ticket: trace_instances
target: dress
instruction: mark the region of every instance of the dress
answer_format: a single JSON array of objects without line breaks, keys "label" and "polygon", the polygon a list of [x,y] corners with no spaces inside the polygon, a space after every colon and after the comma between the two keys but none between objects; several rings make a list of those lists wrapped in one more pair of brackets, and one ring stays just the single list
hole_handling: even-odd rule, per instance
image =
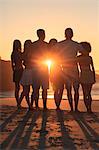
[{"label": "dress", "polygon": [[93,72],[87,68],[84,68],[82,72],[81,70],[80,77],[80,83],[83,84],[94,84],[95,82]]},{"label": "dress", "polygon": [[13,82],[20,82],[23,72],[23,69],[17,69],[13,71]]},{"label": "dress", "polygon": [[77,60],[78,58],[78,60],[81,72],[80,73],[80,79],[79,79],[81,84],[94,84],[95,82],[95,78],[94,73],[91,69],[90,65],[92,64],[92,57],[90,56],[85,56],[82,55],[78,56]]},{"label": "dress", "polygon": [[20,84],[24,86],[27,85],[32,85],[33,81],[32,73],[32,69],[24,69],[20,82]]},{"label": "dress", "polygon": [[33,79],[32,74],[31,61],[30,57],[30,53],[29,50],[27,54],[23,53],[23,63],[25,67],[25,69],[23,71],[22,78],[21,76],[20,84],[24,86],[31,85],[32,85]]},{"label": "dress", "polygon": [[13,74],[13,82],[18,82],[19,83],[22,76],[23,71],[22,60],[22,53],[18,51],[16,52],[12,52],[11,56],[11,60],[13,65],[13,71],[14,69]]}]

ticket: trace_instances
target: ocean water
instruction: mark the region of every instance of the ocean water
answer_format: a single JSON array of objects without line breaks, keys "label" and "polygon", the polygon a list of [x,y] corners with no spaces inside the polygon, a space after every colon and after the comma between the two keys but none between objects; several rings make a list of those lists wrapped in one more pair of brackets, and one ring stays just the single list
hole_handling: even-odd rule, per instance
[{"label": "ocean water", "polygon": [[[99,82],[97,82],[93,85],[92,92],[92,98],[95,100],[99,100]],[[5,92],[0,92],[0,98],[13,98],[14,96],[14,91],[9,91]],[[51,85],[50,83],[50,87],[48,91],[48,98],[50,99],[54,98],[53,94],[53,90]],[[79,91],[80,99],[83,99],[83,95],[81,85]],[[67,95],[66,90],[65,88],[64,91],[62,99],[67,99]],[[41,95],[42,91],[40,88],[40,97],[41,99]],[[30,91],[30,96],[32,92],[32,88]],[[73,89],[72,92],[73,94]]]}]

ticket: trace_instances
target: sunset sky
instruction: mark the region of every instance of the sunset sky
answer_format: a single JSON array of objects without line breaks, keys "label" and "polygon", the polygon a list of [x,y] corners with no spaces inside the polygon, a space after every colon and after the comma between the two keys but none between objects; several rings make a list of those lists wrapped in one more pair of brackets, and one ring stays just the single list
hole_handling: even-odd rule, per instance
[{"label": "sunset sky", "polygon": [[88,41],[91,43],[92,47],[92,52],[91,54],[93,57],[95,68],[99,70],[99,1],[97,0],[0,0],[0,55],[2,59],[9,60],[10,58],[11,53],[12,49],[12,44],[14,39],[20,39],[23,46],[23,44],[26,39],[31,39],[32,41],[37,40],[36,31],[39,28],[44,28],[46,32],[46,39],[44,40],[48,41],[52,38],[57,38],[58,42],[59,41],[64,39],[64,32],[65,28],[70,27],[74,30],[74,37],[73,39],[79,42],[82,41]]}]

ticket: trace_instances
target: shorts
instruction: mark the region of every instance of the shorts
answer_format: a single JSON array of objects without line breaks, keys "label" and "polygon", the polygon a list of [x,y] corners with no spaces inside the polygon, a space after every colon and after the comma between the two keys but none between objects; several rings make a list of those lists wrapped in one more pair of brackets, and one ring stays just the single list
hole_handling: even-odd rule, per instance
[{"label": "shorts", "polygon": [[36,69],[38,70],[32,70],[33,79],[32,86],[35,90],[36,87],[36,89],[40,89],[40,87],[43,89],[48,89],[49,87],[49,76],[48,69],[44,69],[43,71],[40,69]]},{"label": "shorts", "polygon": [[78,89],[79,89],[79,73],[77,68],[75,67],[71,69],[64,68],[64,72],[63,70],[64,74],[63,72],[64,76],[63,79],[64,77],[64,84],[67,90],[68,89],[72,88],[72,85],[75,90]]},{"label": "shorts", "polygon": [[59,89],[64,89],[64,82],[62,77],[57,77],[59,78],[56,77],[52,83],[53,88],[54,90]]},{"label": "shorts", "polygon": [[32,69],[24,69],[21,80],[20,79],[20,84],[24,86],[27,85],[32,85],[33,81],[32,73]]},{"label": "shorts", "polygon": [[63,73],[60,66],[55,66],[54,70],[53,67],[50,74],[50,79],[54,90],[59,89],[63,89],[64,87]]},{"label": "shorts", "polygon": [[18,82],[19,83],[21,79],[23,73],[23,69],[19,69],[21,70],[14,70],[13,75],[13,82]]}]

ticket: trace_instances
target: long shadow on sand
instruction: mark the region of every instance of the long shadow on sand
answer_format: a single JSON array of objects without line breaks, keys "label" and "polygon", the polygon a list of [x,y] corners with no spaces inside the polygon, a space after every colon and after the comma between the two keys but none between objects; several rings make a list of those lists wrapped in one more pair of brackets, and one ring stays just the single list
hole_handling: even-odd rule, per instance
[{"label": "long shadow on sand", "polygon": [[95,122],[99,123],[99,119],[96,114],[97,113],[93,113],[89,115],[91,116],[89,117],[92,117]]},{"label": "long shadow on sand", "polygon": [[48,116],[48,111],[43,111],[42,114],[42,124],[40,132],[39,143],[38,149],[43,149],[41,150],[45,149],[46,144],[45,146],[46,139],[46,135],[48,134],[48,131],[46,129],[46,124]]},{"label": "long shadow on sand", "polygon": [[90,145],[93,149],[98,150],[99,148],[99,146],[95,143],[99,143],[99,136],[89,125],[86,121],[86,118],[85,117],[87,116],[83,117],[83,113],[78,113],[76,114],[74,113],[72,114],[75,120],[78,124],[83,132],[87,139],[90,143]]},{"label": "long shadow on sand", "polygon": [[32,119],[30,123],[29,127],[25,133],[24,138],[23,136],[22,142],[20,146],[18,148],[22,150],[27,148],[29,143],[30,138],[32,134],[33,129],[36,125],[36,123],[35,123],[38,118],[40,115],[40,111],[35,111],[37,112],[34,112]]},{"label": "long shadow on sand", "polygon": [[62,135],[63,147],[64,150],[66,149],[71,150],[76,150],[76,148],[73,140],[70,136],[70,134],[68,130],[69,129],[65,127],[64,122],[64,112],[60,110],[57,111],[58,121],[60,122],[60,126]]},{"label": "long shadow on sand", "polygon": [[16,116],[20,111],[21,110],[17,110],[11,114],[0,126],[0,131],[2,132],[5,127],[6,127],[8,123],[12,121],[12,118],[13,120]]},{"label": "long shadow on sand", "polygon": [[2,150],[3,149],[7,149],[5,148],[11,149],[9,148],[13,147],[13,149],[17,149],[18,144],[20,139],[20,137],[24,131],[25,126],[30,117],[31,117],[32,113],[32,112],[27,111],[23,118],[18,125],[11,133],[5,140],[5,141],[2,142],[0,146]]}]

